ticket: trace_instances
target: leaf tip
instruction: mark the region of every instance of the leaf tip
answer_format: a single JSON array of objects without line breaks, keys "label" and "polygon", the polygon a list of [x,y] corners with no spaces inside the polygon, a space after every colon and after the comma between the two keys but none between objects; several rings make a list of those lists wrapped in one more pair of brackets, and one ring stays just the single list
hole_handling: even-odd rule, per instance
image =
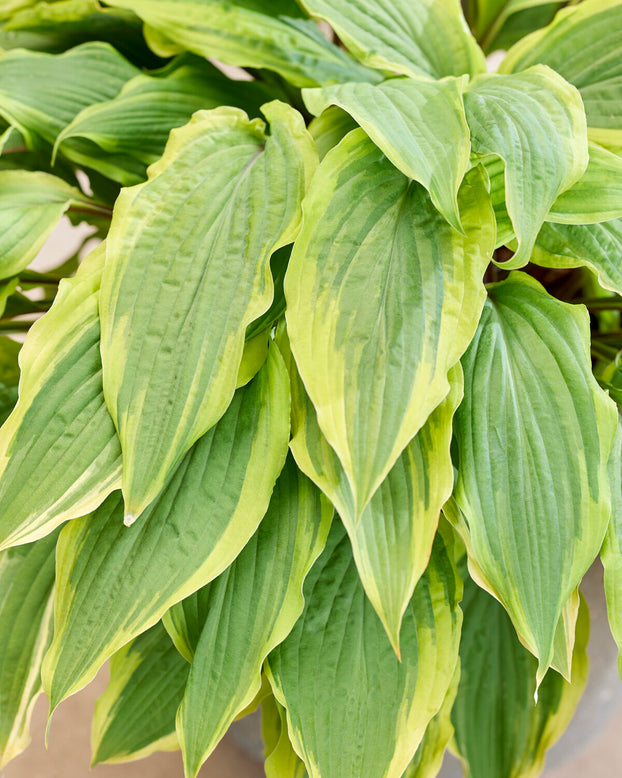
[{"label": "leaf tip", "polygon": [[132,526],[138,518],[138,514],[131,512],[125,512],[123,521],[125,526],[128,527]]}]

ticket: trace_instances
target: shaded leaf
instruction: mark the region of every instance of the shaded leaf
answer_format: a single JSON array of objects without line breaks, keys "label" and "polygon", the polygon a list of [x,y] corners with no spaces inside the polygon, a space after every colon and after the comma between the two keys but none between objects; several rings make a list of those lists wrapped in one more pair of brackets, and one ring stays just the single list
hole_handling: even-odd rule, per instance
[{"label": "shaded leaf", "polygon": [[223,419],[194,445],[181,462],[162,493],[132,528],[123,525],[123,503],[119,492],[112,495],[94,514],[69,524],[61,534],[58,551],[54,641],[44,660],[43,677],[52,712],[62,700],[88,683],[106,659],[132,639],[156,623],[171,606],[209,582],[226,569],[254,533],[267,508],[273,486],[284,462],[287,448],[289,405],[287,379],[278,350],[272,348],[265,366],[248,386],[237,391]]},{"label": "shaded leaf", "polygon": [[18,360],[18,356],[21,348],[21,344],[5,336],[0,336],[0,425],[4,423],[12,411],[18,399],[18,385],[20,374],[20,370]]},{"label": "shaded leaf", "polygon": [[271,695],[262,702],[262,735],[266,746],[264,767],[266,778],[309,778],[304,763],[293,749],[288,734],[286,709]]},{"label": "shaded leaf", "polygon": [[466,580],[463,604],[464,620],[460,647],[461,677],[452,713],[457,751],[470,775],[487,778],[535,778],[541,774],[547,750],[564,732],[573,715],[586,683],[588,671],[587,645],[589,630],[589,611],[583,599],[577,626],[577,635],[572,664],[572,685],[554,671],[549,672],[539,687],[537,705],[534,700],[538,662],[521,644],[506,612],[500,604],[471,580]]},{"label": "shaded leaf", "polygon": [[507,268],[521,267],[528,262],[539,230],[556,198],[582,176],[588,164],[588,152],[584,111],[578,91],[550,69],[536,66],[525,73],[502,76],[494,75],[478,77],[470,85],[464,97],[467,119],[470,127],[473,152],[483,156],[493,154],[505,161],[505,202],[518,242],[518,248],[513,258],[503,264]]},{"label": "shaded leaf", "polygon": [[107,243],[107,258],[101,290],[102,350],[105,398],[119,432],[123,454],[123,488],[128,523],[135,519],[158,494],[172,471],[188,448],[223,415],[232,397],[241,360],[246,326],[268,309],[274,292],[269,266],[270,254],[293,240],[299,228],[301,198],[316,163],[315,152],[301,117],[294,109],[275,101],[262,109],[271,122],[271,134],[266,138],[262,120],[250,121],[241,110],[226,107],[196,113],[186,126],[172,132],[163,158],[151,167],[147,183],[123,190],[116,203]]},{"label": "shaded leaf", "polygon": [[333,508],[290,458],[276,484],[267,513],[255,534],[229,568],[213,582],[196,594],[198,610],[206,615],[195,651],[183,701],[177,716],[177,729],[187,776],[193,777],[224,735],[237,714],[249,704],[260,687],[261,666],[268,653],[288,635],[303,610],[302,587],[306,574],[323,549],[331,523]]},{"label": "shaded leaf", "polygon": [[356,129],[357,125],[350,115],[336,106],[331,106],[325,110],[311,121],[308,127],[310,133],[315,143],[320,160],[352,130]]},{"label": "shaded leaf", "polygon": [[606,468],[615,430],[616,409],[593,377],[589,353],[589,321],[585,309],[556,301],[532,278],[518,272],[505,281],[488,287],[488,299],[477,333],[462,361],[465,377],[465,397],[454,420],[458,460],[458,479],[454,496],[464,516],[459,528],[469,551],[473,577],[504,604],[523,643],[539,659],[538,684],[555,658],[564,670],[563,656],[571,654],[575,605],[571,604],[562,623],[563,611],[600,548],[611,510]]},{"label": "shaded leaf", "polygon": [[123,762],[143,758],[158,750],[175,750],[179,748],[175,731],[175,714],[183,696],[190,665],[180,655],[160,622],[114,653],[110,661],[110,680],[105,690],[96,703],[92,729],[92,764]]},{"label": "shaded leaf", "polygon": [[318,417],[319,426],[338,456],[353,494],[350,501],[336,505],[340,514],[354,525],[403,450],[449,390],[447,371],[459,358],[472,336],[485,297],[481,278],[491,256],[495,225],[482,174],[474,169],[463,185],[460,195],[461,219],[466,235],[459,235],[437,212],[424,188],[402,175],[360,130],[355,130],[324,158],[305,198],[303,227],[296,242],[285,281],[287,327],[295,360]]}]

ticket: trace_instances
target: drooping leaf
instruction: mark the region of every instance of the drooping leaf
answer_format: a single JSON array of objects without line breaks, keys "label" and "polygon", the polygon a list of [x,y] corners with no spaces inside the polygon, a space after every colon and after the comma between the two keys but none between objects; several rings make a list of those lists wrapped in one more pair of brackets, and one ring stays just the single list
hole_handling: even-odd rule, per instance
[{"label": "drooping leaf", "polygon": [[305,199],[303,226],[292,254],[285,281],[287,327],[295,360],[318,415],[319,426],[339,458],[352,489],[351,505],[339,504],[340,515],[349,514],[351,523],[356,525],[370,499],[404,449],[448,391],[447,371],[459,358],[473,335],[484,298],[481,276],[491,256],[494,239],[494,217],[481,172],[475,169],[465,180],[459,198],[464,236],[457,233],[437,212],[424,188],[403,176],[361,130],[355,130],[324,158]]},{"label": "drooping leaf", "polygon": [[416,585],[428,563],[441,508],[451,493],[453,485],[453,470],[450,455],[453,413],[462,398],[462,373],[459,363],[449,373],[450,391],[403,452],[364,510],[358,524],[352,521],[350,513],[352,494],[339,459],[322,434],[317,422],[317,416],[298,374],[283,327],[276,337],[289,371],[292,402],[292,438],[290,446],[300,468],[320,487],[336,506],[348,531],[360,579],[367,595],[383,624],[396,653],[400,653],[399,633],[403,614],[411,599]]},{"label": "drooping leaf", "polygon": [[57,532],[34,543],[0,552],[0,769],[27,747],[30,740],[30,719],[36,698],[42,690],[40,673],[42,658],[51,637],[52,617],[52,598],[54,583],[54,554]]},{"label": "drooping leaf", "polygon": [[88,683],[106,659],[132,639],[156,623],[170,607],[206,584],[226,569],[253,534],[267,509],[272,488],[285,460],[289,427],[289,397],[287,378],[278,350],[272,347],[267,362],[254,380],[236,393],[226,414],[186,455],[158,498],[147,510],[141,520],[129,528],[123,525],[123,502],[119,493],[112,494],[95,513],[68,525],[59,538],[54,640],[44,662],[43,677],[52,712],[62,700]]},{"label": "drooping leaf", "polygon": [[[421,183],[427,188],[435,205],[454,228],[461,230],[457,197],[459,188],[468,167],[471,147],[463,100],[463,94],[468,78],[464,76],[460,78],[450,78],[439,82],[409,78],[390,79],[378,85],[366,83],[337,85],[317,90],[304,90],[303,95],[307,108],[317,117],[330,105],[336,105],[348,112],[394,165],[408,177]],[[452,148],[452,154],[447,154],[447,148]]]},{"label": "drooping leaf", "polygon": [[123,190],[116,203],[107,243],[107,258],[101,292],[102,350],[105,398],[119,432],[123,454],[123,488],[128,522],[136,518],[161,490],[173,468],[191,445],[221,418],[233,396],[247,325],[267,310],[274,294],[268,259],[275,250],[292,242],[299,228],[301,198],[316,163],[315,153],[301,117],[294,109],[275,101],[262,109],[271,123],[271,134],[266,137],[262,120],[249,121],[243,111],[227,107],[196,113],[186,126],[172,132],[163,158],[151,167],[147,183]]},{"label": "drooping leaf", "polygon": [[611,518],[601,553],[601,559],[604,569],[604,583],[607,605],[607,612],[611,631],[619,649],[618,658],[618,672],[622,679],[622,421],[618,418],[617,432],[609,463],[609,474],[612,502]]},{"label": "drooping leaf", "polygon": [[460,647],[461,677],[452,713],[457,752],[471,775],[483,778],[536,778],[541,774],[547,750],[563,733],[573,715],[586,683],[588,671],[587,645],[589,630],[589,612],[584,599],[581,605],[572,665],[572,684],[565,680],[556,671],[550,671],[539,686],[537,705],[534,700],[538,662],[521,644],[506,612],[496,600],[472,581],[466,580],[463,604],[464,620]]},{"label": "drooping leaf", "polygon": [[200,55],[215,58],[229,65],[274,70],[295,86],[320,86],[327,83],[368,80],[378,80],[376,74],[361,65],[329,41],[301,11],[295,0],[274,0],[269,4],[256,0],[110,0],[109,5],[130,9],[140,16],[148,26],[147,39],[156,52],[166,56],[181,50],[188,50]]},{"label": "drooping leaf", "polygon": [[438,78],[485,72],[485,62],[483,53],[471,35],[465,22],[459,0],[328,0],[301,0],[301,5],[314,17],[327,21],[353,55],[369,66],[400,74]]},{"label": "drooping leaf", "polygon": [[110,661],[110,682],[96,704],[92,728],[92,764],[123,762],[143,758],[158,750],[175,750],[179,747],[175,730],[175,714],[183,696],[190,666],[178,652],[163,626],[160,621],[114,654]]},{"label": "drooping leaf", "polygon": [[[616,409],[592,376],[589,352],[589,322],[586,310],[554,300],[535,280],[517,272],[503,282],[492,285],[478,331],[462,361],[465,377],[465,396],[454,421],[458,460],[458,476],[455,497],[464,519],[458,527],[470,552],[471,572],[481,570],[475,577],[504,604],[521,639],[539,661],[538,684],[555,658],[571,654],[574,604],[561,624],[562,614],[581,578],[598,553],[610,515],[610,499],[606,468],[615,431]],[[566,653],[556,641],[566,639]]]},{"label": "drooping leaf", "polygon": [[287,727],[287,716],[285,708],[279,704],[272,694],[262,704],[262,735],[266,747],[264,769],[267,778],[309,778],[304,763],[294,750],[289,739]]},{"label": "drooping leaf", "polygon": [[330,526],[333,508],[290,458],[277,482],[267,513],[253,537],[230,567],[206,588],[197,593],[198,607],[206,616],[194,654],[185,694],[177,716],[177,729],[184,759],[186,775],[193,778],[225,733],[237,714],[247,706],[259,689],[262,663],[269,652],[288,635],[303,610],[302,587],[306,574],[324,547]]},{"label": "drooping leaf", "polygon": [[21,344],[5,336],[0,336],[0,425],[4,423],[12,411],[18,399],[18,385],[20,374],[18,356],[21,349]]},{"label": "drooping leaf", "polygon": [[622,265],[619,260],[622,255],[622,217],[597,224],[575,225],[545,223],[538,235],[532,258],[533,262],[543,267],[568,268],[587,266],[596,273],[600,284],[606,289],[622,294]]},{"label": "drooping leaf", "polygon": [[454,675],[440,710],[429,723],[424,736],[416,751],[413,759],[404,773],[403,778],[435,778],[441,769],[445,750],[454,733],[454,729],[451,719],[451,714],[458,688],[458,684],[460,677],[460,662],[458,662]]},{"label": "drooping leaf", "polygon": [[556,198],[582,176],[588,164],[588,153],[585,116],[578,91],[548,68],[537,66],[527,72],[507,76],[491,75],[474,79],[465,94],[465,107],[471,134],[473,152],[481,156],[494,155],[505,161],[505,202],[518,242],[518,248],[513,258],[504,264],[505,268],[518,268],[528,263],[539,230]]},{"label": "drooping leaf", "polygon": [[331,106],[324,111],[317,117],[312,120],[308,127],[310,133],[314,140],[320,161],[325,157],[328,152],[335,146],[351,131],[356,129],[357,125],[350,115],[336,106]]},{"label": "drooping leaf", "polygon": [[121,474],[121,453],[117,435],[103,398],[99,344],[98,294],[104,255],[103,246],[92,252],[75,278],[61,281],[56,299],[50,311],[31,327],[20,355],[21,374],[18,405],[0,430],[0,549],[41,538],[64,521],[82,516],[97,507],[112,490],[119,487]]},{"label": "drooping leaf", "polygon": [[127,82],[119,94],[111,100],[92,105],[83,110],[57,137],[55,150],[77,163],[95,169],[126,186],[138,183],[146,179],[146,167],[160,158],[164,149],[170,130],[187,123],[196,110],[216,108],[221,105],[231,105],[245,109],[253,116],[258,116],[260,105],[271,99],[270,91],[258,82],[236,81],[229,79],[210,63],[197,57],[183,56],[156,75],[140,75]]},{"label": "drooping leaf", "polygon": [[360,584],[345,529],[334,521],[325,550],[307,577],[304,585],[305,611],[289,636],[268,658],[268,673],[277,700],[287,708],[289,733],[296,751],[302,756],[310,777],[353,778],[400,778],[412,758],[428,724],[443,703],[456,666],[461,614],[457,606],[462,590],[451,559],[450,534],[438,533],[428,568],[417,587],[402,626],[402,662],[396,658],[384,630]]},{"label": "drooping leaf", "polygon": [[549,26],[530,35],[519,42],[510,50],[500,67],[500,72],[508,73],[523,70],[538,63],[547,65],[579,89],[585,109],[591,139],[599,143],[622,143],[622,59],[620,55],[620,35],[622,31],[622,2],[618,0],[587,0],[577,5],[560,11]]},{"label": "drooping leaf", "polygon": [[76,188],[69,185],[61,179],[43,172],[18,171],[0,170],[0,279],[8,278],[18,273],[31,263],[64,213],[73,206],[95,213],[101,212],[99,205]]},{"label": "drooping leaf", "polygon": [[58,134],[81,110],[94,103],[111,99],[117,95],[126,81],[138,74],[137,69],[124,59],[116,50],[106,43],[95,42],[84,44],[64,53],[57,55],[17,49],[0,53],[0,115],[8,122],[18,128],[24,137],[29,147],[37,147],[43,140],[52,145]]}]

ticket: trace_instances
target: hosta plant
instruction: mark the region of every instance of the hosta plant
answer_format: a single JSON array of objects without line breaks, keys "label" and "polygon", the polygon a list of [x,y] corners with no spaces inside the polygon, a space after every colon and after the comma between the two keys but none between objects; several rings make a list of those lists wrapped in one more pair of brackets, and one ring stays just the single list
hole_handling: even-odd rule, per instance
[{"label": "hosta plant", "polygon": [[[134,760],[159,749],[181,749],[186,777],[193,778],[235,719],[261,706],[267,778],[431,778],[449,746],[473,778],[537,776],[550,746],[567,726],[586,682],[588,614],[578,586],[600,552],[612,633],[622,644],[622,440],[616,404],[622,400],[622,1],[468,0],[353,0],[4,0],[0,8],[0,414],[0,766],[26,747],[33,701],[45,690],[51,711],[88,683],[109,659],[111,677],[93,719],[93,763]],[[60,218],[91,225],[97,246],[43,273],[31,264]]]}]

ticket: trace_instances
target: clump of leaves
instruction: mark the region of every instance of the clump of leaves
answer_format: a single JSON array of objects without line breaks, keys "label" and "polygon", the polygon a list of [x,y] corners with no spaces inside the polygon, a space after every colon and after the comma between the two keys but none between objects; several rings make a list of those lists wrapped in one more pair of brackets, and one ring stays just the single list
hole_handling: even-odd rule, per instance
[{"label": "clump of leaves", "polygon": [[[44,689],[52,711],[110,660],[111,679],[93,717],[93,762],[117,762],[180,746],[187,776],[194,777],[234,720],[261,703],[268,778],[428,778],[437,774],[448,743],[474,778],[535,776],[570,719],[586,680],[588,616],[578,585],[601,549],[612,632],[622,643],[622,440],[616,403],[622,402],[622,111],[622,0],[561,3],[501,0],[405,0],[58,0],[3,3],[0,64],[0,330],[27,333],[23,347],[3,335],[0,343],[0,765],[26,747],[33,700]],[[101,242],[87,257],[42,274],[28,267],[62,215],[91,224]],[[498,73],[487,74],[485,53],[509,47]],[[221,63],[247,69],[237,81]]]}]

